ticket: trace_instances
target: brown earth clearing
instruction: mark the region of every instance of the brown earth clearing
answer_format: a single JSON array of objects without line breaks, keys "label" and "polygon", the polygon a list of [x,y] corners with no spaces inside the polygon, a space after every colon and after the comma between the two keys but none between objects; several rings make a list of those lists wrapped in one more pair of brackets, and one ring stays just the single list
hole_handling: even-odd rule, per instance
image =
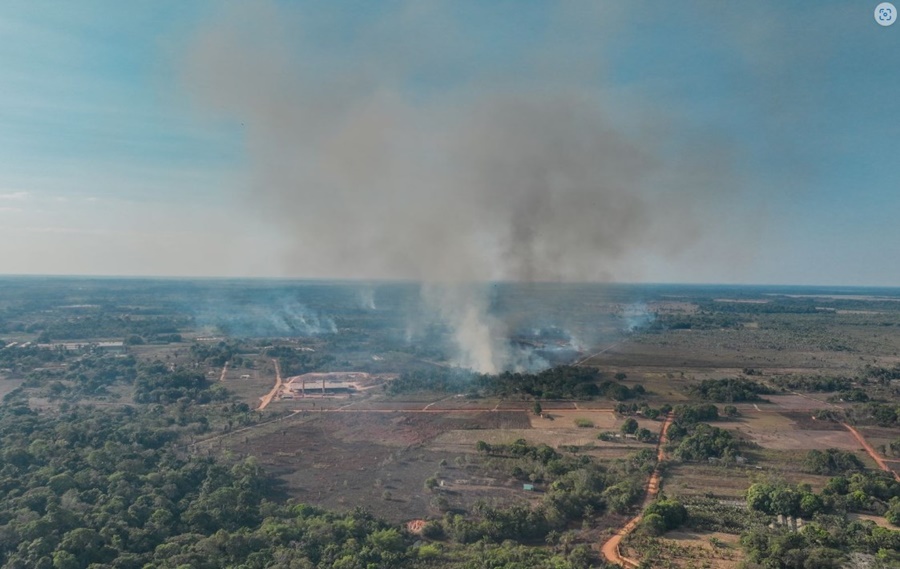
[{"label": "brown earth clearing", "polygon": [[[265,412],[288,419],[224,437],[215,443],[239,456],[254,455],[283,482],[282,491],[306,502],[346,511],[360,505],[394,522],[441,517],[445,511],[469,511],[478,499],[492,504],[529,503],[540,499],[542,493],[524,491],[520,483],[487,475],[480,468],[476,443],[503,444],[522,438],[532,444],[545,443],[564,452],[575,449],[603,462],[622,458],[653,445],[632,440],[600,441],[596,436],[603,431],[617,432],[626,418],[612,411],[616,401],[541,401],[542,417],[531,412],[532,400],[471,399],[457,393],[414,393],[392,398],[378,387],[360,393],[315,399],[272,400]],[[722,330],[680,330],[633,336],[615,344],[598,347],[582,364],[597,367],[606,377],[625,372],[625,386],[644,385],[649,406],[697,402],[689,388],[704,379],[747,377],[774,388],[777,375],[854,375],[866,364],[892,365],[900,348],[900,329],[877,330],[863,325],[835,325],[817,315],[765,316],[751,326]],[[838,423],[813,419],[814,410],[846,406],[828,401],[832,393],[780,393],[764,396],[764,401],[735,403],[740,416],[714,423],[747,442],[742,464],[668,461],[660,470],[663,489],[668,497],[710,496],[739,501],[753,482],[775,479],[808,484],[820,491],[830,478],[803,472],[803,460],[808,450],[834,448],[854,452],[870,468],[878,467],[856,438]],[[743,558],[735,535],[671,531],[655,542],[673,567],[695,567],[697,558],[707,567],[729,569],[737,567]],[[246,401],[256,401],[276,383],[272,363],[260,362],[247,379],[227,369],[225,384],[239,386]],[[898,438],[896,430],[860,426],[859,431],[875,448]],[[623,526],[632,516],[606,515],[595,528]],[[637,417],[640,426],[658,432],[662,422]],[[772,325],[788,323],[804,331],[796,334]],[[426,479],[438,480],[437,489],[425,489]],[[628,550],[625,557],[643,558],[640,551]],[[866,318],[878,315],[852,314],[837,318]],[[591,427],[577,427],[576,420]],[[743,375],[751,367],[754,375]]]},{"label": "brown earth clearing", "polygon": [[[739,536],[717,532],[669,531],[665,536],[651,540],[652,547],[656,549],[653,553],[659,559],[665,559],[666,567],[682,569],[693,569],[700,567],[711,569],[738,569],[744,557],[739,541]],[[635,548],[626,548],[624,553],[642,558],[646,555],[647,551],[639,551]]]}]

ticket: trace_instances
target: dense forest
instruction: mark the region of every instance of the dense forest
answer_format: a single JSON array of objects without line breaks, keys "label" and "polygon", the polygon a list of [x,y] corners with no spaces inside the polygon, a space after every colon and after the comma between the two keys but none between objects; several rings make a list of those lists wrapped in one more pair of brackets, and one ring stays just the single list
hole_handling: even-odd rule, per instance
[{"label": "dense forest", "polygon": [[[233,457],[225,461],[193,452],[190,442],[213,431],[260,420],[243,404],[234,402],[222,386],[189,369],[157,362],[141,362],[132,357],[87,352],[73,357],[64,369],[35,369],[21,388],[9,393],[0,407],[0,565],[10,568],[66,569],[309,568],[431,567],[446,555],[439,542],[425,542],[358,509],[340,515],[284,499],[253,457]],[[554,486],[538,509],[480,507],[474,519],[451,513],[427,528],[431,535],[459,545],[452,562],[458,567],[537,567],[578,569],[601,566],[594,553],[582,547],[560,552],[527,546],[563,532],[570,520],[588,517],[609,508],[624,512],[640,494],[641,470],[628,463],[611,470],[560,455],[550,448],[522,454],[516,446],[490,452],[517,454],[523,467],[514,467],[514,475]],[[15,350],[19,362],[66,359],[63,354],[48,350]],[[119,388],[128,388],[135,402],[100,406],[81,400],[84,396],[115,401]],[[53,408],[35,409],[28,404],[35,393],[58,402]],[[197,359],[216,358],[215,352],[197,350]]]},{"label": "dense forest", "polygon": [[495,396],[504,398],[549,399],[577,399],[586,400],[600,398],[622,401],[638,398],[646,393],[641,384],[628,385],[620,380],[606,378],[594,369],[571,366],[557,366],[536,373],[514,372],[504,372],[497,374],[478,374],[454,368],[442,368],[404,373],[387,388],[391,394],[426,391],[467,394],[472,397]]}]

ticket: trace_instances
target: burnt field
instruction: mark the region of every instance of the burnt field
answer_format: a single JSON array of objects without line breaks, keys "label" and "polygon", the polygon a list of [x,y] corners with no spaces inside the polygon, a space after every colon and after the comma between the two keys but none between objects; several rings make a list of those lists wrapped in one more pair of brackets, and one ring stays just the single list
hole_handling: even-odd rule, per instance
[{"label": "burnt field", "polygon": [[[853,436],[839,422],[814,418],[820,410],[842,411],[853,406],[834,391],[789,387],[804,378],[840,377],[855,385],[866,366],[893,366],[900,346],[900,303],[855,299],[849,303],[876,302],[877,311],[837,310],[845,301],[817,298],[808,312],[795,298],[784,302],[767,297],[744,303],[719,302],[688,296],[651,302],[655,316],[644,326],[612,342],[597,344],[594,356],[580,358],[580,364],[628,386],[642,385],[646,392],[636,402],[650,407],[702,402],[691,389],[701,381],[740,377],[757,383],[769,391],[755,401],[734,401],[738,416],[714,423],[747,444],[741,465],[676,463],[663,484],[675,495],[715,495],[731,499],[740,498],[751,483],[772,476],[821,488],[828,478],[803,472],[800,462],[807,451],[833,449],[854,453],[869,469],[878,467]],[[511,399],[471,397],[455,392],[426,391],[389,395],[383,387],[352,395],[316,401],[298,399],[273,402],[273,413],[294,413],[284,421],[226,437],[217,444],[240,456],[254,456],[281,481],[282,492],[302,501],[342,510],[361,505],[394,520],[435,517],[449,508],[467,512],[476,500],[530,500],[516,480],[486,476],[478,470],[477,443],[501,444],[520,439],[557,448],[577,448],[603,462],[619,460],[648,446],[633,440],[600,441],[599,432],[618,432],[626,417],[613,411],[617,401],[601,397],[588,400],[542,400],[543,417],[533,414],[529,397]],[[896,429],[870,427],[865,431],[883,446],[896,437]],[[873,383],[865,387],[875,397],[890,394],[891,383]],[[639,426],[656,432],[659,423],[639,417]],[[442,484],[437,493],[424,487],[430,477]],[[614,315],[616,309],[604,305],[604,310]],[[715,401],[721,410],[729,401]],[[446,500],[439,508],[436,497]]]},{"label": "burnt field", "polygon": [[[425,481],[432,476],[454,481],[470,479],[467,454],[431,449],[429,442],[442,433],[458,430],[485,430],[530,428],[525,412],[456,412],[436,413],[370,412],[363,411],[334,413],[310,411],[295,418],[244,436],[236,435],[227,445],[232,452],[254,456],[283,483],[282,489],[291,496],[303,501],[342,510],[362,505],[388,519],[398,521],[441,514],[432,504],[435,495],[425,489]],[[462,509],[478,498],[505,491],[503,484],[494,480],[480,480],[483,489],[449,494]]]},{"label": "burnt field", "polygon": [[[896,404],[900,397],[900,303],[874,295],[797,297],[770,290],[673,287],[496,287],[489,316],[505,323],[507,335],[491,339],[493,349],[512,349],[511,373],[479,374],[453,367],[459,356],[449,324],[435,323],[408,335],[416,287],[371,286],[373,303],[359,306],[356,285],[254,283],[246,288],[208,284],[195,289],[212,300],[193,299],[200,309],[189,316],[172,304],[188,297],[183,283],[152,283],[153,295],[137,294],[130,282],[52,299],[10,313],[0,358],[4,397],[47,417],[61,413],[76,401],[100,414],[130,408],[173,415],[156,423],[147,441],[168,435],[185,455],[198,455],[238,469],[255,465],[274,486],[267,499],[296,501],[346,513],[360,507],[395,525],[421,519],[443,527],[442,547],[453,548],[475,536],[519,540],[515,520],[528,515],[582,547],[596,547],[643,509],[647,478],[662,455],[660,489],[666,497],[687,502],[706,500],[740,510],[751,485],[776,483],[823,492],[833,477],[900,468]],[[741,551],[705,547],[706,535],[734,545],[741,529],[714,527],[647,541],[647,547],[694,548],[697,555],[720,555],[723,567],[742,561]],[[666,413],[710,407],[717,413],[698,417],[658,451],[657,443]],[[357,382],[326,381],[330,391],[309,397],[276,389],[287,379],[308,373],[310,378],[368,378]],[[851,512],[886,526],[887,501],[879,498]],[[550,532],[526,543],[542,545],[559,537]],[[16,291],[6,298],[15,307]]]}]

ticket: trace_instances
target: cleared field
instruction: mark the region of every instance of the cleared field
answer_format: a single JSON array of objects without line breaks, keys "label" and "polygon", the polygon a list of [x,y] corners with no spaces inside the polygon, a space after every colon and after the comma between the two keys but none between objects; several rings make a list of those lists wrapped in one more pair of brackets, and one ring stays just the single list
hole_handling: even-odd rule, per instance
[{"label": "cleared field", "polygon": [[[824,488],[830,477],[811,474],[804,471],[804,460],[807,452],[799,452],[795,450],[779,450],[763,449],[748,453],[752,460],[752,464],[764,468],[765,475],[774,476],[778,478],[783,478],[794,483],[807,483],[817,490]],[[857,450],[853,452],[867,468],[877,469],[877,466],[868,454],[861,450]]]},{"label": "cleared field", "polygon": [[[890,444],[900,438],[900,432],[896,429],[892,429],[874,426],[858,426],[857,429],[874,448],[879,449],[883,457],[884,453],[879,448],[883,446],[889,448]],[[889,459],[892,457],[884,456]]]},{"label": "cleared field", "polygon": [[757,431],[753,432],[751,436],[754,442],[765,448],[779,450],[806,450],[817,449],[822,450],[830,448],[852,451],[858,449],[859,445],[850,433],[826,430],[804,431],[775,431],[770,433]]},{"label": "cleared field", "polygon": [[[742,437],[767,449],[780,450],[805,450],[835,448],[853,451],[858,449],[859,445],[853,436],[837,424],[820,421],[814,421],[809,417],[800,417],[794,414],[789,415],[780,413],[746,411],[739,420],[715,423],[719,427],[733,430],[739,433]],[[819,428],[808,428],[814,426]]]},{"label": "cleared field", "polygon": [[[592,422],[595,430],[609,430],[618,429],[624,420],[619,418],[611,411],[592,410],[586,409],[570,410],[555,409],[551,411],[545,411],[541,417],[531,414],[529,418],[532,428],[553,430],[570,429],[574,426],[576,420],[581,419]],[[580,429],[586,431],[592,429]]]},{"label": "cleared field", "polygon": [[760,403],[759,406],[762,410],[768,408],[773,405],[780,408],[795,410],[807,410],[811,411],[836,406],[826,401],[827,397],[831,394],[810,394],[804,395],[790,394],[788,395],[768,395],[764,396],[772,405]]},{"label": "cleared field", "polygon": [[[529,499],[531,495],[522,493],[520,485],[507,485],[488,479],[472,481],[464,455],[428,442],[440,433],[459,431],[477,433],[509,433],[500,424],[508,424],[511,428],[528,426],[523,413],[501,412],[458,413],[445,414],[359,413],[307,413],[287,421],[231,437],[226,443],[229,449],[240,456],[253,455],[284,483],[283,490],[297,499],[341,510],[363,505],[389,520],[398,521],[440,514],[433,503],[438,495],[444,496],[452,507],[462,507],[479,498]],[[444,480],[447,485],[436,493],[424,489],[424,481],[431,476]]]},{"label": "cleared field", "polygon": [[761,472],[753,469],[719,466],[694,463],[671,463],[667,468],[663,478],[662,491],[671,496],[694,495],[706,495],[710,494],[718,498],[735,499],[743,499],[746,490],[753,482],[754,478],[760,476]]},{"label": "cleared field", "polygon": [[639,366],[643,369],[654,368],[695,374],[699,380],[703,371],[715,368],[723,372],[730,368],[737,372],[746,367],[775,371],[786,370],[802,373],[826,370],[853,373],[865,362],[892,366],[900,352],[900,331],[894,325],[873,330],[872,324],[881,322],[885,317],[877,314],[775,314],[761,315],[739,328],[674,330],[632,338],[589,360],[585,364],[627,370]]},{"label": "cleared field", "polygon": [[1,375],[0,376],[0,398],[4,397],[4,396],[13,391],[21,385],[24,381],[24,379],[8,379]]},{"label": "cleared field", "polygon": [[[704,532],[670,531],[663,536],[652,540],[656,559],[664,560],[666,568],[692,569],[700,567],[711,569],[738,569],[744,558],[739,541],[739,536],[718,532]],[[640,551],[635,548],[628,548],[626,553],[636,559],[641,559],[645,551]]]},{"label": "cleared field", "polygon": [[440,434],[429,443],[429,448],[453,452],[473,452],[478,441],[483,441],[490,444],[504,444],[512,442],[518,439],[524,439],[533,444],[546,444],[553,447],[564,445],[575,445],[579,446],[598,443],[603,444],[596,439],[597,431],[593,429],[583,429],[571,427],[563,429],[524,429],[520,428],[504,429],[464,430],[451,430]]},{"label": "cleared field", "polygon": [[877,516],[869,514],[850,513],[847,517],[851,520],[871,521],[880,527],[891,530],[896,531],[896,526],[892,526],[883,516]]}]

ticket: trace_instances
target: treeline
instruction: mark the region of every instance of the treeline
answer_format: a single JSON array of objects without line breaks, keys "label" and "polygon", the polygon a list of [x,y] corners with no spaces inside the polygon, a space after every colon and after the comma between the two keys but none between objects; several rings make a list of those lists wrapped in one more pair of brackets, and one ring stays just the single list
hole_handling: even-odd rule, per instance
[{"label": "treeline", "polygon": [[758,483],[751,485],[746,494],[748,506],[752,509],[771,515],[798,516],[809,519],[820,513],[829,514],[843,514],[849,512],[867,512],[886,516],[893,525],[900,525],[900,484],[889,475],[880,471],[861,471],[845,476],[838,476],[830,479],[820,494],[814,493],[808,485],[797,486],[786,483]]},{"label": "treeline", "polygon": [[869,398],[860,387],[875,384],[888,385],[892,381],[900,378],[900,365],[891,367],[874,366],[868,363],[855,377],[807,375],[791,375],[773,376],[770,381],[781,388],[798,391],[821,392],[838,392],[840,398],[846,401],[865,401]]},{"label": "treeline", "polygon": [[[744,443],[733,436],[730,431],[709,425],[706,421],[716,421],[719,417],[718,407],[713,404],[683,404],[673,407],[674,422],[668,427],[667,436],[669,443],[668,448],[677,459],[685,461],[701,461],[714,458],[729,462],[736,460],[740,453],[740,448]],[[736,408],[733,412],[728,414],[736,414]]]},{"label": "treeline", "polygon": [[690,387],[689,392],[692,396],[711,401],[732,403],[739,402],[762,401],[760,395],[773,393],[771,389],[760,383],[743,378],[727,378],[723,379],[707,379]]},{"label": "treeline", "polygon": [[588,521],[607,512],[624,513],[630,510],[642,495],[643,483],[655,464],[655,454],[649,449],[636,453],[627,459],[615,461],[610,466],[602,466],[588,456],[564,456],[546,445],[529,445],[523,438],[510,444],[492,445],[479,441],[476,448],[485,456],[483,468],[523,481],[539,484],[544,489],[542,499],[536,507],[530,505],[492,506],[482,502],[474,508],[474,517],[465,517],[458,514],[448,514],[431,528],[432,536],[445,537],[464,544],[486,539],[492,541],[513,540],[524,544],[545,543],[554,533],[563,532],[576,521]]},{"label": "treeline", "polygon": [[736,439],[729,431],[703,423],[690,424],[686,426],[680,423],[675,423],[669,427],[668,434],[669,440],[675,444],[673,453],[676,458],[683,461],[701,461],[716,458],[728,462],[735,461],[740,454],[741,442]]},{"label": "treeline", "polygon": [[536,373],[504,372],[496,375],[478,374],[455,368],[442,368],[404,373],[389,385],[388,392],[395,395],[409,392],[426,391],[466,393],[473,396],[494,396],[507,398],[562,399],[586,399],[605,398],[622,401],[640,397],[647,393],[640,384],[629,385],[605,378],[595,370],[571,366],[558,366]]},{"label": "treeline", "polygon": [[845,409],[844,413],[851,422],[862,425],[876,425],[884,427],[895,428],[900,427],[900,404],[896,403],[884,403],[870,402],[863,405],[856,405],[849,409]]},{"label": "treeline", "polygon": [[774,376],[770,379],[775,385],[789,390],[813,392],[829,392],[849,390],[852,386],[852,379],[845,377],[821,376],[807,376],[785,375],[783,376]]},{"label": "treeline", "polygon": [[387,389],[388,393],[392,395],[398,395],[406,393],[423,392],[456,393],[466,393],[473,394],[476,387],[476,374],[470,371],[457,368],[433,368],[425,370],[417,370],[403,373],[397,378],[389,383]]},{"label": "treeline", "polygon": [[0,367],[12,369],[13,371],[20,372],[30,370],[37,367],[51,363],[58,363],[65,360],[66,354],[64,350],[51,348],[45,348],[33,345],[25,347],[14,346],[0,349]]},{"label": "treeline", "polygon": [[184,400],[194,403],[204,404],[216,401],[224,401],[229,397],[226,390],[222,385],[212,383],[202,374],[195,371],[182,368],[171,368],[161,363],[142,364],[135,379],[134,394],[134,400],[139,403],[152,403],[169,404]]},{"label": "treeline", "polygon": [[52,399],[90,397],[106,397],[111,395],[110,388],[117,384],[132,384],[138,376],[138,367],[136,359],[130,355],[120,357],[99,353],[90,353],[70,360],[65,371],[55,371],[33,372],[28,376],[27,387],[43,388]]},{"label": "treeline", "polygon": [[684,427],[705,421],[716,421],[719,417],[718,407],[713,404],[681,404],[674,407],[673,414],[676,421],[669,429],[677,426]]},{"label": "treeline", "polygon": [[644,515],[641,525],[642,530],[651,535],[660,535],[667,531],[671,531],[680,527],[688,521],[688,512],[686,507],[680,502],[676,500],[663,497],[652,502],[644,511]]},{"label": "treeline", "polygon": [[[211,418],[194,407],[158,405],[96,409],[63,403],[55,413],[37,413],[28,407],[25,395],[12,395],[0,410],[0,565],[12,569],[150,569],[245,567],[249,568],[342,567],[415,567],[419,557],[408,536],[361,511],[337,515],[301,505],[271,503],[272,489],[268,478],[252,457],[229,466],[196,456],[182,456],[173,445],[189,434],[206,432]],[[168,386],[181,380],[173,372],[171,380],[157,378]],[[165,376],[164,370],[152,370],[150,376]]]},{"label": "treeline", "polygon": [[44,343],[54,341],[112,338],[124,338],[135,335],[148,339],[164,335],[178,334],[192,323],[188,317],[174,316],[135,316],[103,313],[101,314],[56,319],[41,327],[38,341]]},{"label": "treeline", "polygon": [[737,302],[717,301],[703,302],[698,305],[702,312],[729,314],[809,314],[823,312],[817,309],[817,302],[807,299],[774,299],[766,302]]},{"label": "treeline", "polygon": [[696,314],[661,314],[652,322],[647,325],[644,329],[648,331],[683,330],[712,330],[741,328],[750,319],[746,316],[733,314],[715,313],[698,313]]},{"label": "treeline", "polygon": [[744,533],[741,542],[751,561],[767,567],[796,569],[844,567],[848,552],[855,551],[870,554],[894,567],[900,561],[900,532],[880,527],[871,522],[846,520],[846,512],[866,512],[884,515],[892,525],[900,525],[900,484],[884,473],[862,472],[830,479],[821,493],[814,493],[808,485],[795,486],[785,483],[756,483],[746,491],[749,509],[770,515],[801,516],[807,521],[799,532],[776,524],[770,527],[758,526]]},{"label": "treeline", "polygon": [[808,452],[803,464],[803,469],[807,472],[820,475],[830,475],[844,474],[854,471],[861,471],[865,470],[865,466],[856,454],[836,449],[828,449],[824,451],[816,450],[812,450]]},{"label": "treeline", "polygon": [[593,369],[570,366],[558,366],[536,373],[524,373],[506,372],[491,376],[481,376],[478,380],[479,385],[485,394],[507,398],[526,396],[538,399],[592,399],[600,397],[622,401],[642,396],[646,392],[639,383],[631,386],[611,380],[603,380],[602,375]]},{"label": "treeline", "polygon": [[277,346],[266,349],[266,355],[278,359],[281,366],[282,373],[285,377],[294,375],[298,375],[321,370],[335,360],[334,356],[322,353],[305,351],[300,349],[287,346]]},{"label": "treeline", "polygon": [[862,377],[885,384],[893,380],[900,379],[900,365],[896,365],[890,368],[887,368],[879,366],[866,365],[863,370]]},{"label": "treeline", "polygon": [[614,409],[616,413],[627,416],[630,415],[639,414],[651,420],[656,420],[672,411],[672,407],[668,404],[664,404],[659,408],[652,408],[645,401],[639,405],[636,403],[627,403],[621,402],[616,404]]},{"label": "treeline", "polygon": [[900,562],[900,532],[879,527],[873,523],[859,520],[846,520],[841,516],[819,515],[815,520],[804,525],[801,532],[785,526],[757,527],[750,530],[741,537],[741,544],[753,566],[777,569],[841,569],[847,566],[848,554],[852,552],[866,553],[875,557],[874,563],[869,567],[897,567]]},{"label": "treeline", "polygon": [[219,367],[232,360],[238,354],[240,350],[239,346],[230,342],[220,341],[216,343],[202,343],[196,342],[190,345],[190,351],[192,356],[195,361],[213,366]]}]

